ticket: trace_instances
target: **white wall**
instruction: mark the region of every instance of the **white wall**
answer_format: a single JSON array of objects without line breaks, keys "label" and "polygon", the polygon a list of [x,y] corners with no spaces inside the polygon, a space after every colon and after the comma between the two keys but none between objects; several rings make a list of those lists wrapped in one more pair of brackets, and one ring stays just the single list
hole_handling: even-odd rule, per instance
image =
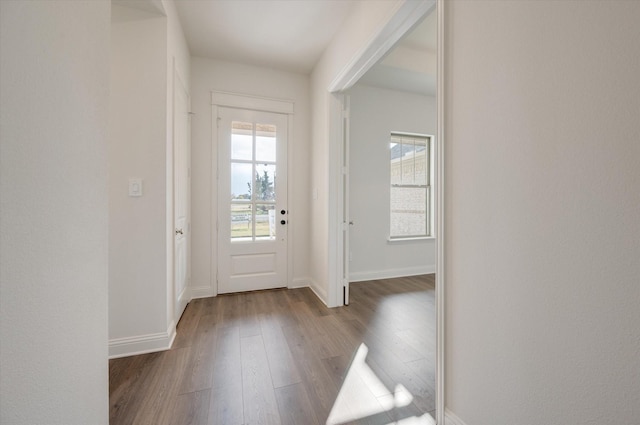
[{"label": "white wall", "polygon": [[309,282],[309,204],[310,200],[309,179],[309,76],[202,58],[194,57],[191,64],[192,98],[192,109],[195,114],[192,118],[192,270],[192,286],[194,296],[210,296],[215,294],[215,274],[217,265],[212,260],[216,256],[212,222],[212,200],[217,198],[216,187],[212,185],[213,164],[217,163],[216,152],[212,147],[212,120],[211,91],[214,90],[295,101],[293,120],[294,124],[293,137],[289,138],[288,148],[293,158],[289,175],[292,196],[289,196],[290,226],[289,250],[293,250],[293,276],[289,277],[292,286],[307,286]]},{"label": "white wall", "polygon": [[[166,17],[149,15],[144,18],[113,23],[111,34],[111,100],[109,158],[109,215],[110,219],[109,234],[110,293],[109,336],[112,342],[131,337],[167,332],[166,301],[166,250],[165,227],[167,219],[166,205],[166,92],[167,78],[165,62],[167,54]],[[132,177],[142,178],[143,182],[143,197],[128,197],[128,180]]]},{"label": "white wall", "polygon": [[0,1],[0,259],[0,424],[25,424],[106,425],[108,421],[107,300],[107,142],[109,103],[109,37],[110,1]]},{"label": "white wall", "polygon": [[330,194],[336,195],[339,181],[329,180],[335,173],[332,167],[339,167],[339,152],[334,152],[336,143],[331,144],[331,139],[341,132],[336,127],[335,113],[339,105],[328,91],[330,84],[362,47],[366,45],[376,33],[391,17],[402,0],[386,1],[373,0],[365,2],[357,2],[349,15],[315,67],[311,75],[311,111],[312,115],[311,182],[312,193],[317,193],[317,198],[312,199],[310,214],[311,230],[310,257],[314,259],[310,264],[311,285],[315,292],[330,306],[335,306],[340,303],[335,283],[338,278],[335,272],[340,253],[336,252],[337,234],[329,234],[337,229],[334,201]]},{"label": "white wall", "polygon": [[350,218],[355,223],[350,228],[350,281],[367,280],[435,272],[435,239],[388,242],[390,217],[389,198],[390,194],[389,177],[389,138],[391,132],[405,132],[430,135],[436,135],[436,103],[433,97],[379,88],[359,84],[349,91],[350,105]]},{"label": "white wall", "polygon": [[640,2],[529,1],[447,2],[446,171],[446,401],[448,408],[469,425],[638,423],[640,408],[640,124]]},{"label": "white wall", "polygon": [[[114,16],[119,17],[112,23],[111,38],[111,86],[109,164],[109,350],[112,357],[168,348],[174,336],[177,319],[174,315],[173,229],[173,64],[188,86],[190,71],[189,53],[172,2],[164,1],[166,16],[114,5]],[[133,177],[143,178],[143,197],[128,197],[128,180]]]}]

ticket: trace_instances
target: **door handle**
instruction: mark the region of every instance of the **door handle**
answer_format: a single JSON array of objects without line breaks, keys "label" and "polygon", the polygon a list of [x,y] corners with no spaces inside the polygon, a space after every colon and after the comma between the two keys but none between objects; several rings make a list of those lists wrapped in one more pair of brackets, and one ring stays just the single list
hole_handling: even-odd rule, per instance
[{"label": "door handle", "polygon": [[176,235],[180,234],[181,236],[183,233],[183,229],[176,229],[175,232]]}]

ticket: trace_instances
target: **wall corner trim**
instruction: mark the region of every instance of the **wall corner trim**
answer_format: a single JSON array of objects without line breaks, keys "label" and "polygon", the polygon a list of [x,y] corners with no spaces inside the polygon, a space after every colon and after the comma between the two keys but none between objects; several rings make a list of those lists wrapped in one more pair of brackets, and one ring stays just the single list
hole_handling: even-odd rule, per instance
[{"label": "wall corner trim", "polygon": [[109,359],[112,359],[154,352],[163,351],[170,349],[176,336],[176,327],[172,322],[167,331],[158,333],[128,337],[111,339],[108,344],[109,350]]},{"label": "wall corner trim", "polygon": [[209,285],[204,285],[200,286],[195,286],[191,288],[191,300],[201,298],[205,298],[212,297],[216,296],[214,289]]},{"label": "wall corner trim", "polygon": [[293,279],[288,287],[288,289],[311,287],[311,278],[307,277],[303,278],[295,278]]},{"label": "wall corner trim", "polygon": [[316,282],[310,279],[310,282],[309,287],[314,293],[326,306],[330,307],[327,302],[326,289],[324,288],[319,287]]},{"label": "wall corner trim", "polygon": [[445,421],[444,425],[468,425],[458,417],[450,410],[447,408],[445,408]]}]

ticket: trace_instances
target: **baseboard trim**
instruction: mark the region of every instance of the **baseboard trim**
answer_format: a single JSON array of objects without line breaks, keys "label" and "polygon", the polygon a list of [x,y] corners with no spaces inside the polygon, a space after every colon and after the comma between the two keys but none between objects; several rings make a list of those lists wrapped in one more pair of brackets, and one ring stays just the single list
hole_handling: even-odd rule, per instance
[{"label": "baseboard trim", "polygon": [[362,272],[358,272],[350,273],[349,278],[349,282],[356,282],[372,280],[393,278],[435,273],[435,265],[430,265],[428,266],[423,266],[392,269]]},{"label": "baseboard trim", "polygon": [[204,298],[212,297],[215,296],[213,289],[209,286],[201,286],[199,287],[192,287],[191,290],[191,299]]},{"label": "baseboard trim", "polygon": [[326,289],[318,287],[318,285],[312,280],[310,280],[310,283],[309,287],[316,296],[327,306],[328,306],[326,299]]},{"label": "baseboard trim", "polygon": [[450,410],[447,408],[445,408],[445,425],[467,425]]},{"label": "baseboard trim", "polygon": [[172,324],[167,331],[159,333],[130,337],[118,338],[109,340],[109,359],[113,359],[154,352],[164,351],[170,349],[176,336],[176,329],[175,324]]},{"label": "baseboard trim", "polygon": [[[191,287],[191,299],[214,297],[216,296],[215,291],[209,286],[202,286],[198,287]],[[312,280],[308,278],[296,278],[292,280],[290,285],[286,288],[291,289],[295,289],[299,288],[312,287],[313,285],[311,284]]]},{"label": "baseboard trim", "polygon": [[287,287],[290,289],[300,288],[309,287],[311,286],[311,279],[309,278],[297,278],[292,280],[290,285]]}]

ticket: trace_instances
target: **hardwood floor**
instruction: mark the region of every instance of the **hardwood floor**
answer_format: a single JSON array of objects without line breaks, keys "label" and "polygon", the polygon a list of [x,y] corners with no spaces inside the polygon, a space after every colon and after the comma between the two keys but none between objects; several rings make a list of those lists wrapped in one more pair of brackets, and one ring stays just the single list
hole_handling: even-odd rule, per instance
[{"label": "hardwood floor", "polygon": [[[187,307],[178,327],[177,338],[169,351],[110,360],[110,425],[242,425],[247,424],[318,425],[325,424],[343,384],[346,390],[339,394],[343,400],[335,406],[350,410],[351,416],[338,413],[339,423],[386,424],[427,413],[435,414],[435,307],[434,275],[351,283],[351,305],[329,310],[308,288],[252,292],[193,300]],[[367,376],[378,383],[366,410],[357,409],[367,390],[349,395],[347,390],[362,381],[361,376]],[[414,397],[408,405],[387,410],[374,408],[390,400],[399,383]],[[366,344],[368,351],[364,368],[374,374],[353,372],[345,379],[360,343]],[[391,394],[380,392],[379,388],[387,388]]]}]

